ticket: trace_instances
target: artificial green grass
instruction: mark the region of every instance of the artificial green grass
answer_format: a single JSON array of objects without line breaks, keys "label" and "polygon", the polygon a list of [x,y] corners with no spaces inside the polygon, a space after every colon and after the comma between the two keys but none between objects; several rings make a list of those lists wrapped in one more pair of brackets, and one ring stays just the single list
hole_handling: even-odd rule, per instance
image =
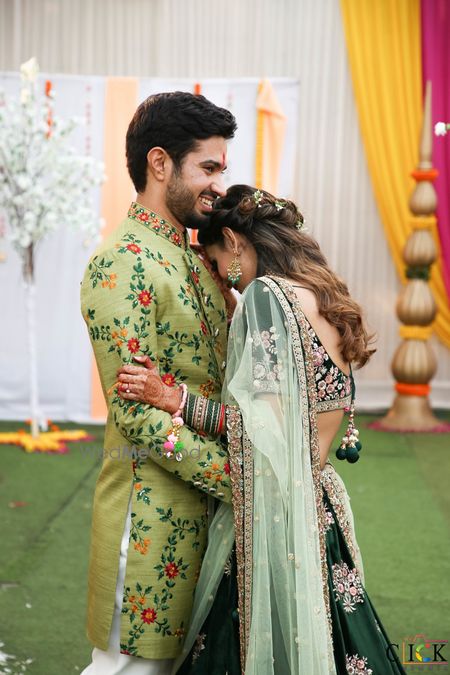
[{"label": "artificial green grass", "polygon": [[[103,427],[83,427],[96,438],[94,442],[69,444],[68,455],[26,454],[15,446],[0,446],[0,514],[2,525],[2,545],[0,549],[0,582],[1,650],[22,660],[33,658],[25,673],[32,675],[70,675],[81,671],[89,663],[91,648],[85,636],[86,589],[92,497],[101,460]],[[359,415],[357,419],[364,445],[358,464],[334,461],[346,484],[351,497],[358,539],[363,555],[367,590],[392,642],[399,643],[407,636],[424,633],[431,639],[446,639],[450,631],[450,492],[447,485],[450,472],[450,434],[424,435],[379,433],[366,428],[372,417]],[[24,425],[2,423],[0,431],[13,430]],[[25,506],[11,508],[10,502],[25,501]],[[62,424],[65,429],[76,425]]]}]

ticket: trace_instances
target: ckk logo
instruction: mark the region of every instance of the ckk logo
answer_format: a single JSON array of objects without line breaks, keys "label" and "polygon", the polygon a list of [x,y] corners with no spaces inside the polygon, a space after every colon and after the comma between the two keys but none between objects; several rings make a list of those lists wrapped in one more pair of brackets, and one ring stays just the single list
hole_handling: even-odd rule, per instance
[{"label": "ckk logo", "polygon": [[[418,634],[413,637],[407,637],[402,642],[402,664],[406,666],[425,666],[429,669],[433,666],[444,666],[448,665],[445,652],[447,646],[448,640],[437,640],[428,638],[423,634]],[[395,646],[399,650],[399,644],[392,643],[388,649],[388,653],[392,651]]]}]

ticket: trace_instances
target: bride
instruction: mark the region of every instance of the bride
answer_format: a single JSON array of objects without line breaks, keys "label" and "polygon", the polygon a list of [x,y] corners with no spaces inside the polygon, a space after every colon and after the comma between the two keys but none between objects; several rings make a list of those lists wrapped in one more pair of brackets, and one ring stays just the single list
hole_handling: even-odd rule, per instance
[{"label": "bride", "polygon": [[345,486],[327,457],[346,412],[349,424],[336,453],[338,459],[357,462],[361,446],[354,418],[355,385],[351,368],[364,366],[372,353],[359,306],[350,298],[346,285],[331,271],[316,242],[303,230],[303,219],[294,204],[247,186],[233,186],[216,204],[208,225],[199,231],[199,242],[204,246],[213,274],[243,293],[230,325],[227,367],[221,404],[187,393],[185,387],[167,389],[159,380],[159,372],[147,357],[139,357],[144,366],[125,366],[119,371],[123,398],[140,400],[173,413],[183,406],[183,422],[203,433],[227,435],[234,508],[222,502],[217,507],[209,529],[208,544],[197,586],[193,612],[182,655],[173,670],[184,675],[298,675],[385,675],[405,673],[366,592],[360,552],[355,539],[353,519]]}]

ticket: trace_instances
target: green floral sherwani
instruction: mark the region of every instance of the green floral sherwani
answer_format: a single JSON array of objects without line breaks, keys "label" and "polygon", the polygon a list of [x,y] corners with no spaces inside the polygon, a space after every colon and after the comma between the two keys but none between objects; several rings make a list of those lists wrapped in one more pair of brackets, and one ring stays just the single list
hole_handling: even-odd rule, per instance
[{"label": "green floral sherwani", "polygon": [[133,355],[147,355],[158,364],[161,375],[167,384],[186,383],[190,391],[219,400],[225,364],[226,344],[226,313],[223,299],[210,275],[188,243],[188,239],[166,221],[134,202],[126,220],[100,246],[88,265],[81,288],[82,311],[88,327],[108,408],[103,464],[95,491],[91,540],[88,610],[88,637],[98,648],[107,649],[113,612],[120,544],[131,493],[131,524],[121,621],[121,652],[147,658],[172,658],[179,654],[190,615],[196,582],[206,544],[207,528],[207,494],[230,502],[229,464],[226,451],[217,440],[199,435],[185,426],[181,429],[180,438],[185,447],[182,460],[167,459],[163,453],[163,444],[171,427],[171,416],[150,406],[122,400],[112,388],[117,379],[117,370],[123,363],[131,363]]}]

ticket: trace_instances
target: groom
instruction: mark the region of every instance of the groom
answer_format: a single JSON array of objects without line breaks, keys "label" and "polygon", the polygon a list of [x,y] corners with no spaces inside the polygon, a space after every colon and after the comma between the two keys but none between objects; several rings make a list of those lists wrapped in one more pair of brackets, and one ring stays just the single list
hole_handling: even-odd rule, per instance
[{"label": "groom", "polygon": [[122,365],[132,363],[133,356],[147,356],[158,366],[164,382],[175,386],[185,382],[189,390],[219,401],[225,364],[226,344],[226,314],[223,296],[191,246],[185,225],[197,227],[206,219],[216,197],[224,194],[227,140],[233,137],[237,125],[232,114],[201,97],[178,92],[152,95],[139,106],[129,126],[126,141],[127,166],[138,195],[122,224],[102,243],[90,261],[82,282],[81,302],[108,407],[103,464],[95,490],[91,539],[88,604],[88,637],[94,646],[92,662],[84,671],[85,675],[170,673],[173,660],[179,655],[191,611],[194,591],[207,539],[207,494],[226,501],[231,499],[226,450],[216,441],[182,427],[179,435],[183,446],[181,462],[166,456],[162,447],[172,429],[172,416],[152,407],[121,398],[117,392],[116,372]]}]

